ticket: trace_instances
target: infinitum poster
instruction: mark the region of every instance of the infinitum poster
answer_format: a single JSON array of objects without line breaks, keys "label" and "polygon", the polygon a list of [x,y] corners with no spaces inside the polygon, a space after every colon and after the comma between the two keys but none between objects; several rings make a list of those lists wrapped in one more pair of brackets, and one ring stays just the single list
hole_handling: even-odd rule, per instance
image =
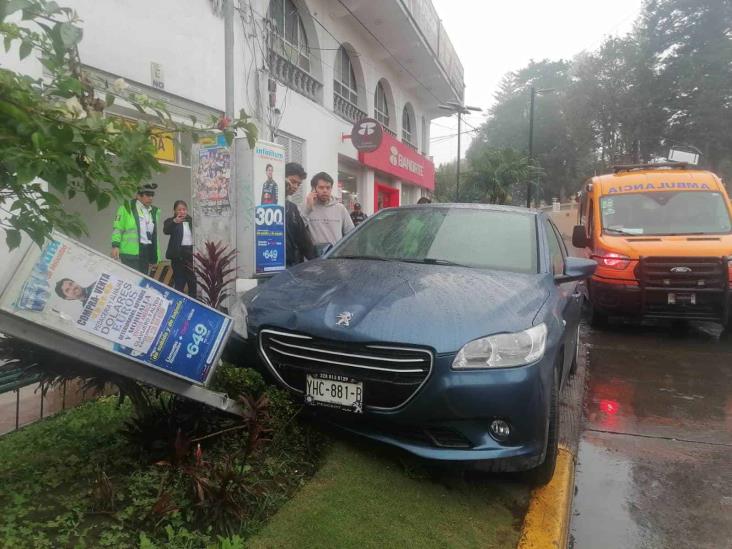
[{"label": "infinitum poster", "polygon": [[34,248],[27,253],[13,278],[0,299],[0,308],[24,319],[116,353],[198,384],[207,383],[231,328],[231,318],[70,239],[55,232],[42,249]]},{"label": "infinitum poster", "polygon": [[255,256],[256,274],[269,273],[284,270],[286,266],[285,255],[285,201],[286,197],[285,176],[285,155],[284,150],[280,145],[260,141],[255,145],[253,164],[254,213],[255,231]]}]

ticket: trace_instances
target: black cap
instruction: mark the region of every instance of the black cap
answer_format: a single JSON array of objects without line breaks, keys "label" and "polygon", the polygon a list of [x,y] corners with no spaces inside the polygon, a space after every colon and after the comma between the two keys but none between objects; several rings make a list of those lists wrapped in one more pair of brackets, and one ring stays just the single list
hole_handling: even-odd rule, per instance
[{"label": "black cap", "polygon": [[155,194],[155,190],[157,189],[158,185],[154,183],[148,183],[141,185],[138,189],[137,194],[147,194],[149,193],[153,195]]}]

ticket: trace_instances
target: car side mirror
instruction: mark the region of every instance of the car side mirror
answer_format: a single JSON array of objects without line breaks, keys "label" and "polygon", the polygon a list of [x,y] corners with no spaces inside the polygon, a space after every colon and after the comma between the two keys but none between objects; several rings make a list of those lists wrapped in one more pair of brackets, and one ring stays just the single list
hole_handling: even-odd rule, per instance
[{"label": "car side mirror", "polygon": [[555,282],[561,283],[586,279],[593,275],[597,267],[596,261],[590,259],[574,257],[567,257],[565,260],[565,268],[563,274],[555,275]]},{"label": "car side mirror", "polygon": [[321,257],[331,250],[333,247],[333,245],[329,243],[324,243],[326,244],[317,244],[314,246],[315,250],[315,253],[317,257]]},{"label": "car side mirror", "polygon": [[582,225],[577,225],[573,227],[572,239],[572,243],[575,248],[585,248],[590,244],[586,234],[585,227]]}]

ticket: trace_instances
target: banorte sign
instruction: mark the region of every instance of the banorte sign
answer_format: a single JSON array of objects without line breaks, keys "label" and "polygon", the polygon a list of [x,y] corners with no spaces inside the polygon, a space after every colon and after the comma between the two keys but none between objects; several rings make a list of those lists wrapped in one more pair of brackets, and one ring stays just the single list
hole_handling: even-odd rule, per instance
[{"label": "banorte sign", "polygon": [[354,125],[351,135],[354,146],[359,152],[359,160],[362,164],[379,170],[405,182],[417,185],[430,190],[434,190],[435,182],[435,170],[432,161],[396,139],[384,131],[380,123],[373,119],[367,118],[359,121]]}]

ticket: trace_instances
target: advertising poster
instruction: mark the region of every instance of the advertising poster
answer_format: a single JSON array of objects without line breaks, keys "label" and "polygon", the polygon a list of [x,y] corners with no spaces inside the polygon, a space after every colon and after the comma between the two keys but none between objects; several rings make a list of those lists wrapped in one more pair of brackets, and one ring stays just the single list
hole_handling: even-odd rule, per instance
[{"label": "advertising poster", "polygon": [[284,149],[276,144],[264,142],[256,142],[253,165],[255,210],[255,257],[256,273],[266,273],[284,270],[286,265],[285,260],[285,158]]},{"label": "advertising poster", "polygon": [[198,384],[206,384],[231,328],[231,321],[229,317],[137,272],[62,235],[55,233],[41,250],[33,249],[27,254],[0,301],[2,309],[35,323]]},{"label": "advertising poster", "polygon": [[194,199],[203,214],[209,216],[222,216],[231,214],[230,188],[231,182],[231,155],[230,150],[225,141],[217,140],[199,149],[194,181]]}]

